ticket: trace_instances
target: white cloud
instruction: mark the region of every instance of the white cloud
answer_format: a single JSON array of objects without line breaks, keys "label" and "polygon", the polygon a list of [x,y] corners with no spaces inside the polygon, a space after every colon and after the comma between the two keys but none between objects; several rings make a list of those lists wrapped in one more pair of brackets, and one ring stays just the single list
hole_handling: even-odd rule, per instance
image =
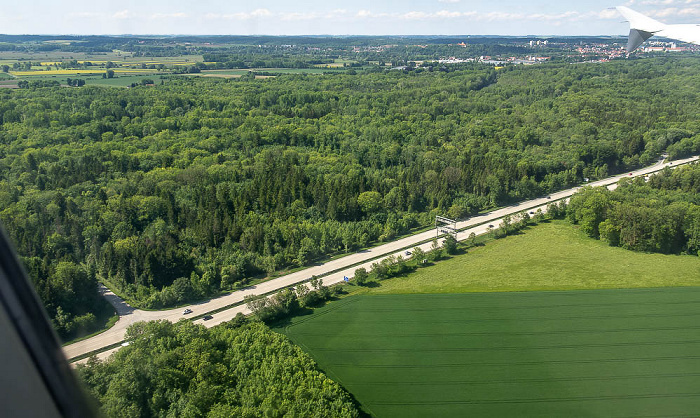
[{"label": "white cloud", "polygon": [[391,16],[387,13],[374,13],[368,10],[360,10],[356,15],[356,17],[361,18],[383,18]]},{"label": "white cloud", "polygon": [[688,5],[699,4],[700,1],[696,0],[645,0],[638,3],[638,4],[645,5],[670,6],[668,5]]},{"label": "white cloud", "polygon": [[414,20],[422,20],[434,17],[432,16],[434,15],[419,11],[412,11],[404,13],[399,17],[403,19]]},{"label": "white cloud", "polygon": [[[673,20],[679,21],[685,18],[700,18],[700,0],[644,0],[640,1],[632,0],[624,4],[633,8],[634,6],[636,11],[651,17],[664,20],[667,23],[682,23]],[[635,6],[667,6],[663,8],[638,8]]]},{"label": "white cloud", "polygon": [[521,21],[529,21],[548,22],[554,24],[565,22],[577,21],[589,18],[613,17],[617,16],[616,10],[605,10],[601,12],[583,13],[575,11],[568,11],[560,13],[546,14],[548,13],[520,13],[496,12],[479,13],[474,11],[464,12],[442,10],[434,13],[430,13],[415,11],[404,13],[395,17],[403,19],[417,20],[454,19],[461,18],[475,21],[498,22]]},{"label": "white cloud", "polygon": [[271,13],[268,9],[261,8],[257,9],[256,9],[251,12],[250,11],[250,16],[255,18],[268,17],[272,15],[272,11]]},{"label": "white cloud", "polygon": [[457,18],[462,17],[467,15],[464,13],[453,11],[442,10],[437,12],[436,11],[435,16],[438,18]]},{"label": "white cloud", "polygon": [[323,18],[329,19],[340,18],[344,18],[348,16],[348,11],[344,9],[336,9],[326,13]]},{"label": "white cloud", "polygon": [[525,18],[525,15],[521,14],[510,13],[504,12],[490,12],[482,14],[476,14],[475,17],[477,20],[496,21],[502,21],[521,20]]},{"label": "white cloud", "polygon": [[[344,9],[339,9],[328,12],[302,12],[272,13],[266,10],[263,17],[276,17],[284,21],[300,21],[320,19],[350,20],[371,19],[405,20],[418,21],[432,21],[462,19],[475,21],[494,22],[525,21],[533,21],[555,23],[577,21],[585,19],[607,19],[620,17],[614,9],[597,12],[582,13],[575,11],[568,11],[560,13],[534,13],[530,14],[524,13],[494,12],[481,13],[474,11],[462,12],[458,11],[442,10],[434,12],[428,12],[417,10],[398,13],[376,13],[366,9],[362,9],[353,14]],[[227,18],[248,19],[252,17],[253,13],[237,13],[230,15],[205,15],[205,18]]]},{"label": "white cloud", "polygon": [[256,9],[250,12],[239,12],[227,14],[208,13],[204,15],[204,19],[213,20],[248,20],[262,18],[267,18],[275,15],[269,10],[260,8],[261,9]]},{"label": "white cloud", "polygon": [[404,13],[398,16],[402,19],[415,20],[449,19],[475,16],[477,12],[461,12],[455,11],[441,10],[437,12],[430,13],[419,11],[413,11]]},{"label": "white cloud", "polygon": [[580,13],[573,11],[568,11],[563,13],[555,14],[535,14],[527,15],[525,18],[529,20],[546,21],[552,21],[573,20],[577,20],[581,17]]},{"label": "white cloud", "polygon": [[190,17],[185,13],[179,12],[177,13],[172,13],[168,14],[158,13],[152,15],[151,18],[154,19],[177,19]]},{"label": "white cloud", "polygon": [[132,13],[130,13],[128,9],[127,9],[120,11],[113,14],[112,17],[116,19],[127,19],[133,17]]},{"label": "white cloud", "polygon": [[[216,20],[237,20],[244,21],[262,19],[269,19],[270,22],[341,21],[348,22],[364,20],[383,20],[388,22],[408,21],[421,22],[462,21],[493,23],[500,23],[517,22],[521,24],[540,22],[555,26],[570,23],[590,20],[595,21],[621,18],[615,9],[607,9],[582,13],[572,10],[559,13],[515,13],[504,11],[485,12],[441,10],[433,12],[417,10],[389,13],[374,12],[367,9],[361,9],[356,12],[351,12],[345,9],[336,9],[328,11],[290,12],[275,12],[262,8],[251,11],[222,14],[208,13],[203,15],[203,19]],[[683,9],[673,9],[678,13],[689,15],[699,12],[694,7],[687,7]],[[695,1],[700,2],[700,0],[646,0],[650,1]],[[162,17],[186,17],[173,15],[162,15]]]},{"label": "white cloud", "polygon": [[19,22],[25,20],[24,16],[22,15],[4,15],[0,14],[0,21]]},{"label": "white cloud", "polygon": [[629,7],[644,6],[687,6],[700,5],[700,0],[636,0],[628,0],[624,5]]},{"label": "white cloud", "polygon": [[458,3],[462,0],[438,0],[438,2],[442,3],[446,3],[451,4]]},{"label": "white cloud", "polygon": [[674,18],[679,19],[686,17],[700,17],[700,6],[698,7],[690,7],[678,8],[674,7],[666,8],[650,12],[648,14],[653,17],[660,18],[668,18],[669,21]]},{"label": "white cloud", "polygon": [[291,12],[289,13],[285,13],[281,15],[281,19],[285,21],[298,21],[318,19],[321,15],[315,12],[304,13],[300,12]]},{"label": "white cloud", "polygon": [[104,13],[94,12],[72,12],[67,15],[68,18],[83,19],[90,19],[101,18],[105,16]]},{"label": "white cloud", "polygon": [[615,9],[604,9],[599,12],[595,13],[594,16],[600,19],[620,19],[621,17],[620,13]]}]

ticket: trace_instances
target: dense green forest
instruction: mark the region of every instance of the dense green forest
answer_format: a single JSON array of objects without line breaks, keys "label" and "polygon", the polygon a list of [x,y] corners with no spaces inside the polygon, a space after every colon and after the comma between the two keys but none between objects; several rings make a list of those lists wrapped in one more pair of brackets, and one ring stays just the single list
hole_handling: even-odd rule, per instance
[{"label": "dense green forest", "polygon": [[347,392],[317,369],[315,362],[298,347],[260,323],[245,324],[237,328],[229,323],[210,329],[184,321],[175,324],[165,321],[133,324],[128,330],[126,338],[131,343],[103,362],[94,359],[77,369],[82,379],[99,402],[105,415],[109,417],[324,417],[358,417],[358,410]]},{"label": "dense green forest", "polygon": [[576,194],[571,200],[567,208],[567,216],[573,222],[580,225],[581,229],[592,237],[603,239],[611,245],[638,251],[680,254],[700,255],[700,164],[693,165],[672,170],[667,168],[660,173],[649,177],[648,182],[643,178],[623,181],[617,189],[610,191],[605,188],[586,189]]},{"label": "dense green forest", "polygon": [[161,308],[243,286],[252,278],[308,263],[331,254],[355,250],[432,223],[435,213],[457,218],[514,201],[539,196],[561,188],[655,161],[666,147],[697,140],[699,129],[700,63],[697,59],[651,59],[595,65],[546,65],[500,69],[477,64],[455,67],[456,71],[391,71],[328,75],[289,75],[266,79],[175,79],[163,85],[127,89],[39,87],[0,91],[0,219],[16,245],[59,332],[64,335],[97,298],[94,284],[102,279],[136,306]]}]

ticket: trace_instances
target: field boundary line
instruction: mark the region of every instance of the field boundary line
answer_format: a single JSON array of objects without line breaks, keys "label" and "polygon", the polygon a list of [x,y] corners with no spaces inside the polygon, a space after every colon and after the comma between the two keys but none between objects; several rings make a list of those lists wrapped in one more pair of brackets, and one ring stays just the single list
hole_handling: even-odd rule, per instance
[{"label": "field boundary line", "polygon": [[679,373],[677,374],[658,374],[636,375],[620,375],[604,377],[592,377],[588,376],[576,377],[550,378],[518,378],[498,380],[485,380],[481,381],[475,380],[453,381],[413,382],[399,381],[377,382],[365,383],[363,382],[353,383],[354,386],[378,386],[389,385],[412,386],[441,386],[457,384],[482,385],[494,384],[513,383],[539,382],[543,383],[556,382],[575,382],[583,380],[590,381],[598,381],[654,378],[695,377],[700,375],[700,373]]},{"label": "field boundary line", "polygon": [[669,398],[686,398],[690,397],[695,398],[700,396],[698,393],[674,393],[670,394],[651,394],[629,395],[584,396],[578,397],[545,398],[537,399],[532,398],[526,399],[481,400],[449,401],[450,400],[440,401],[412,402],[372,402],[378,405],[434,405],[457,404],[506,404],[529,403],[575,402],[595,400],[609,400],[632,399]]},{"label": "field boundary line", "polygon": [[381,349],[344,349],[318,348],[313,348],[314,351],[335,352],[431,352],[451,352],[474,351],[496,351],[501,350],[505,351],[514,350],[520,350],[524,351],[533,350],[562,349],[585,347],[594,348],[635,346],[657,346],[687,344],[700,344],[700,340],[690,340],[688,341],[658,342],[638,342],[616,343],[606,343],[572,344],[545,346],[530,346],[526,347],[520,346],[510,346],[500,347],[496,346],[482,347],[456,348],[434,349],[409,348]]}]

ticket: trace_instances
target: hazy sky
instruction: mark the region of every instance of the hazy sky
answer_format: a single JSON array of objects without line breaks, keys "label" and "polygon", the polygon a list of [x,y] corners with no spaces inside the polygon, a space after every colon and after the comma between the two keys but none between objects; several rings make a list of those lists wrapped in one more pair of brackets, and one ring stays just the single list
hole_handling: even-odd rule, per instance
[{"label": "hazy sky", "polygon": [[[353,1],[323,0],[252,0],[248,1],[202,0],[70,0],[66,1],[44,0],[3,0],[0,4],[0,34],[239,34],[302,35],[324,34],[395,35],[428,34],[461,35],[627,35],[628,28],[619,14],[608,8],[619,4],[598,0],[563,0],[557,1],[535,0],[497,0],[493,1],[471,0],[357,0]],[[700,23],[700,0],[627,0],[623,4],[668,23]]]}]

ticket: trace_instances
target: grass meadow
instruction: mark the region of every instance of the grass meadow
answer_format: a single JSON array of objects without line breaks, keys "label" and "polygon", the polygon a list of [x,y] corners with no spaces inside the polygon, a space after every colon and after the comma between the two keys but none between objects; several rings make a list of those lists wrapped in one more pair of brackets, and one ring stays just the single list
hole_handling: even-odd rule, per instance
[{"label": "grass meadow", "polygon": [[324,371],[346,387],[370,414],[379,417],[409,417],[516,416],[520,417],[603,416],[626,417],[693,416],[700,408],[700,286],[700,260],[696,257],[635,253],[588,238],[566,222],[557,221],[532,227],[521,234],[494,241],[400,278],[387,279],[372,287],[355,289],[352,295],[315,310],[313,314],[292,318],[281,331],[312,355]]},{"label": "grass meadow", "polygon": [[606,243],[589,238],[565,221],[556,221],[531,227],[520,234],[489,242],[484,246],[469,249],[467,254],[442,261],[428,268],[421,269],[410,275],[385,281],[378,287],[369,290],[374,293],[435,293],[589,289],[679,286],[700,286],[700,258],[691,256],[638,253],[615,247],[610,247]]}]

